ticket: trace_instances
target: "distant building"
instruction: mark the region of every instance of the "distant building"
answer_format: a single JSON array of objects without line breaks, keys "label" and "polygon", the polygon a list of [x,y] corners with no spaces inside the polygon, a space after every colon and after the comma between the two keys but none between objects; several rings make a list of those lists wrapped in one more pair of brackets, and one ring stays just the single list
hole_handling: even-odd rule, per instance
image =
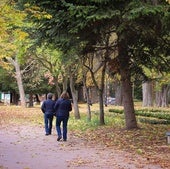
[{"label": "distant building", "polygon": [[10,105],[11,101],[11,96],[10,92],[0,92],[0,102],[4,103],[6,105]]}]

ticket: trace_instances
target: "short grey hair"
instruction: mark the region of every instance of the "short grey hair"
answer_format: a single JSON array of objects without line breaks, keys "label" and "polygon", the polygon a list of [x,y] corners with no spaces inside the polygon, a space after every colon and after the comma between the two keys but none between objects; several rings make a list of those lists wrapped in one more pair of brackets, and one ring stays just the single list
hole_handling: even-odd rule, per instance
[{"label": "short grey hair", "polygon": [[52,99],[53,95],[52,93],[48,93],[47,96],[48,99]]}]

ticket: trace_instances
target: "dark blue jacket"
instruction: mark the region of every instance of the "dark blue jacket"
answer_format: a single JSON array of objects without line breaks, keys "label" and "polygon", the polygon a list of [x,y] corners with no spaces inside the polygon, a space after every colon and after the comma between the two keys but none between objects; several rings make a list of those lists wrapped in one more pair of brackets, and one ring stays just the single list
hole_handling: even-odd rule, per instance
[{"label": "dark blue jacket", "polygon": [[67,99],[59,98],[56,102],[54,107],[56,114],[56,116],[69,117],[69,113],[72,109],[71,101]]},{"label": "dark blue jacket", "polygon": [[41,107],[42,112],[45,113],[50,114],[54,114],[55,111],[54,110],[55,101],[51,99],[48,99],[44,101]]}]

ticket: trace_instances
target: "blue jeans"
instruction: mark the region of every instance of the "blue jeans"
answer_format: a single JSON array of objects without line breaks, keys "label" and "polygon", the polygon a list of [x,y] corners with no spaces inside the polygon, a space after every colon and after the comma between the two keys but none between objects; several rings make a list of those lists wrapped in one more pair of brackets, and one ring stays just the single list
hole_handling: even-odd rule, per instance
[{"label": "blue jeans", "polygon": [[58,136],[58,137],[62,137],[61,127],[60,126],[62,121],[63,125],[62,128],[63,126],[63,138],[66,142],[67,138],[67,125],[69,117],[57,116],[56,121],[56,128]]},{"label": "blue jeans", "polygon": [[44,117],[45,129],[46,135],[51,134],[52,129],[53,115],[54,114],[48,114],[44,113]]}]

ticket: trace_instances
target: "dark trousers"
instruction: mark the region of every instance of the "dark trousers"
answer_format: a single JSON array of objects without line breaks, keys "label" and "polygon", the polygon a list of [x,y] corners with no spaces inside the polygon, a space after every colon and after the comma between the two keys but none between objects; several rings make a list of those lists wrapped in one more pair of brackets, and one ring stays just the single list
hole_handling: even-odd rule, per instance
[{"label": "dark trousers", "polygon": [[50,134],[51,134],[52,129],[53,115],[54,114],[48,114],[44,113],[44,119],[45,127],[45,131],[47,135]]},{"label": "dark trousers", "polygon": [[66,140],[67,140],[67,129],[68,117],[58,116],[57,115],[56,124],[56,128],[58,136],[58,137],[62,137],[61,126],[60,128],[61,124],[62,121],[63,125],[63,127],[62,125],[63,129],[63,139]]}]

